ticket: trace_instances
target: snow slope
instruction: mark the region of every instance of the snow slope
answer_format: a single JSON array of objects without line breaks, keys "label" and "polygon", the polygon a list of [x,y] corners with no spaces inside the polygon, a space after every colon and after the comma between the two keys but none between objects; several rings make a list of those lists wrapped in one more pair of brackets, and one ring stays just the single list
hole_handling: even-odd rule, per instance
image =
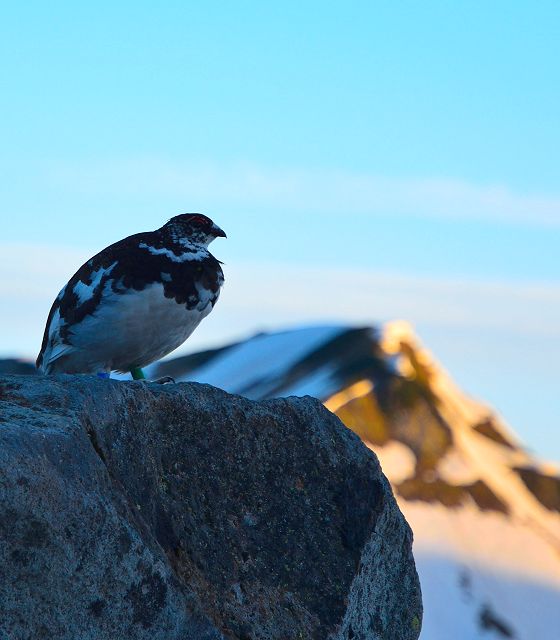
[{"label": "snow slope", "polygon": [[423,589],[425,607],[422,640],[462,640],[512,638],[520,640],[558,640],[560,636],[560,480],[556,470],[541,464],[524,450],[511,431],[491,409],[464,394],[418,340],[408,324],[396,321],[381,328],[314,327],[258,336],[235,345],[162,363],[155,374],[205,382],[254,398],[309,394],[318,397],[376,452],[415,535],[415,555]]}]

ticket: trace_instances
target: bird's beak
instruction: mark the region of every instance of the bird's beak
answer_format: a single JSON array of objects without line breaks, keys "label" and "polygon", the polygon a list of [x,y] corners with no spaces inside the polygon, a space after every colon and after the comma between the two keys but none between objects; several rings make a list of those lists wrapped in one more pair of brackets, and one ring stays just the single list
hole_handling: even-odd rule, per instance
[{"label": "bird's beak", "polygon": [[220,237],[227,238],[226,233],[219,227],[215,224],[214,224],[212,228],[212,234],[216,237]]}]

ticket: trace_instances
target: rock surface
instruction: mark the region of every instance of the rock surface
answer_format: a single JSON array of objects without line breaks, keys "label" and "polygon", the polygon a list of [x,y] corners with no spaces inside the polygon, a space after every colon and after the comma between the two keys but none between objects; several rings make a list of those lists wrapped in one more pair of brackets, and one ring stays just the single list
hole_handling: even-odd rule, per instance
[{"label": "rock surface", "polygon": [[254,402],[202,384],[156,385],[99,380],[84,376],[31,377],[13,376],[0,378],[0,640],[48,639],[252,640],[331,639],[414,640],[419,636],[422,606],[419,585],[411,550],[412,536],[374,455],[315,399],[295,398]]}]

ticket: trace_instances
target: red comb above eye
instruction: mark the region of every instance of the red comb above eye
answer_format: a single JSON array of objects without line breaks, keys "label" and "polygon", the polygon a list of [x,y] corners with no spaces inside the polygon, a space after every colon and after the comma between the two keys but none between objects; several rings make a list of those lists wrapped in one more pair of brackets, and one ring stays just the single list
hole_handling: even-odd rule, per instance
[{"label": "red comb above eye", "polygon": [[194,215],[190,217],[189,221],[194,223],[197,224],[203,225],[208,223],[209,219],[205,216],[201,215]]}]

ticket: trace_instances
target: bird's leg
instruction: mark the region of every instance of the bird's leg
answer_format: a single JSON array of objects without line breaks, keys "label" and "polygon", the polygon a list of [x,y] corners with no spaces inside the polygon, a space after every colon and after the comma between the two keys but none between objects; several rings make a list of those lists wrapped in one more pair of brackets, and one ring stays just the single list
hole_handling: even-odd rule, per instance
[{"label": "bird's leg", "polygon": [[[142,380],[147,382],[146,378],[144,373],[140,367],[135,367],[130,370],[132,376],[134,380]],[[160,384],[175,383],[175,380],[170,376],[165,376],[154,380],[148,381]]]},{"label": "bird's leg", "polygon": [[146,379],[143,371],[140,367],[134,367],[132,368],[131,368],[130,372],[132,376],[133,380],[144,380]]}]

